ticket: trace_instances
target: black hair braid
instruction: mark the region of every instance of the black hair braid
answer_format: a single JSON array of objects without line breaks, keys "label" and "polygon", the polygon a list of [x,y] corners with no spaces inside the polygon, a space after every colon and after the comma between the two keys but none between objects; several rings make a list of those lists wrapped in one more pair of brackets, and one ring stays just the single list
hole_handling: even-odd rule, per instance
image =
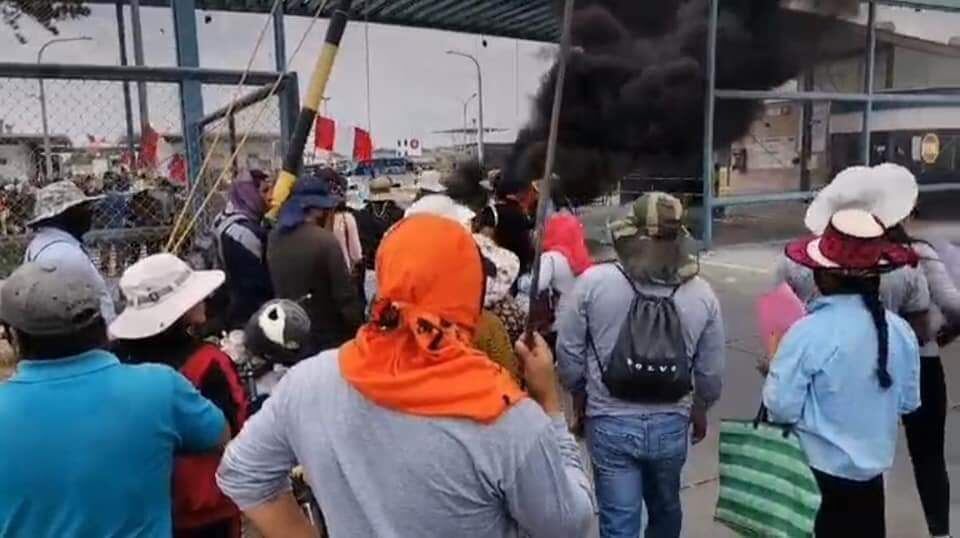
[{"label": "black hair braid", "polygon": [[880,386],[884,389],[890,388],[892,384],[892,379],[888,370],[889,343],[888,336],[888,328],[885,308],[880,299],[878,280],[862,287],[860,294],[865,305],[870,312],[876,328],[878,337],[878,365],[876,371]]}]

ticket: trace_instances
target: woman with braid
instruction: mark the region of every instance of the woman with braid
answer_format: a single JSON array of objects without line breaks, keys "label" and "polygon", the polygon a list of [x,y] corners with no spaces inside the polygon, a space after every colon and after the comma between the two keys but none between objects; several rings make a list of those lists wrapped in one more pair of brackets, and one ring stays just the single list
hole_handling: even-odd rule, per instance
[{"label": "woman with braid", "polygon": [[820,297],[809,304],[809,314],[787,332],[772,359],[762,396],[772,422],[793,424],[822,493],[822,504],[816,523],[816,536],[885,537],[885,520],[883,474],[893,463],[900,418],[920,407],[918,339],[906,321],[884,307],[879,294],[881,274],[918,262],[914,251],[886,240],[884,226],[872,213],[851,208],[834,213],[821,236],[792,242],[785,251],[788,258],[812,270]]}]

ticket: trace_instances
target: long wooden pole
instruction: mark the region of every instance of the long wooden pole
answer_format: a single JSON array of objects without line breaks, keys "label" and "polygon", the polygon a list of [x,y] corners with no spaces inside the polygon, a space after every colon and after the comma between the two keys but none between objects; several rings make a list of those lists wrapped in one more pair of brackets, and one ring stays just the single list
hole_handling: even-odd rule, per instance
[{"label": "long wooden pole", "polygon": [[[532,315],[534,303],[539,293],[540,279],[540,271],[543,249],[543,238],[548,209],[551,204],[551,195],[556,155],[560,113],[561,113],[567,65],[571,47],[571,22],[575,0],[565,0],[563,13],[558,66],[548,141],[544,176],[541,181],[536,222],[536,241],[535,256],[532,268],[532,279],[529,295]],[[533,329],[531,315],[528,315],[526,331],[526,337],[528,341],[532,338]]]},{"label": "long wooden pole", "polygon": [[349,17],[352,0],[339,0],[328,26],[324,44],[316,63],[302,108],[298,116],[296,124],[281,171],[274,187],[268,218],[275,219],[279,213],[280,208],[290,195],[302,166],[303,153],[309,133],[313,127],[339,48]]}]

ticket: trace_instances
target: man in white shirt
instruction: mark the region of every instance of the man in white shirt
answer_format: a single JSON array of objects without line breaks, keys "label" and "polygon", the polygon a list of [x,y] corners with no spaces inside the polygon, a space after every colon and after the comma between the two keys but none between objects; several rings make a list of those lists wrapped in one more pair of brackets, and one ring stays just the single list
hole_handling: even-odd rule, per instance
[{"label": "man in white shirt", "polygon": [[101,197],[88,197],[72,181],[66,180],[51,184],[38,191],[34,209],[34,218],[27,223],[36,232],[26,251],[23,263],[32,262],[55,261],[58,266],[89,273],[91,281],[96,283],[103,317],[108,324],[117,316],[113,299],[103,278],[82,245],[82,237],[92,228],[92,215],[91,204]]}]

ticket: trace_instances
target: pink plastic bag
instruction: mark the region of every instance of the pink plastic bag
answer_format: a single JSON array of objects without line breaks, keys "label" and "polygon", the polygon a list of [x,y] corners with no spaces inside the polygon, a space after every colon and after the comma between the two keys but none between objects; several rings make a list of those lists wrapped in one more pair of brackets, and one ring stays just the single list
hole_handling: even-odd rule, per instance
[{"label": "pink plastic bag", "polygon": [[757,320],[759,333],[767,348],[768,357],[773,357],[780,340],[793,324],[806,315],[805,306],[793,291],[785,282],[774,290],[759,297],[756,304]]}]

